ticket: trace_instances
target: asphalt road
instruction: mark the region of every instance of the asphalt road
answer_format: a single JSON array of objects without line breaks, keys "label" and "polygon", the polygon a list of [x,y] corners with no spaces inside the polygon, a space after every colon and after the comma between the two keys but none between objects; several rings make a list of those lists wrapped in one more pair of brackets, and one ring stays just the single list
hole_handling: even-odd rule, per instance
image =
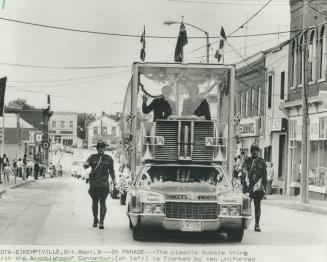
[{"label": "asphalt road", "polygon": [[[204,243],[210,246],[233,244],[228,242],[224,234],[166,234],[160,237],[150,236],[147,241],[137,242],[133,240],[125,212],[125,206],[121,206],[118,200],[113,200],[109,197],[107,202],[108,211],[105,223],[105,229],[92,228],[91,200],[87,193],[88,184],[81,180],[66,176],[62,178],[55,178],[36,181],[27,184],[21,187],[9,190],[0,197],[0,244],[30,244],[63,245],[120,245],[173,246],[179,245],[198,246]],[[327,241],[327,216],[264,205],[262,212],[261,233],[253,232],[253,225],[246,232],[241,245],[325,245]]]}]

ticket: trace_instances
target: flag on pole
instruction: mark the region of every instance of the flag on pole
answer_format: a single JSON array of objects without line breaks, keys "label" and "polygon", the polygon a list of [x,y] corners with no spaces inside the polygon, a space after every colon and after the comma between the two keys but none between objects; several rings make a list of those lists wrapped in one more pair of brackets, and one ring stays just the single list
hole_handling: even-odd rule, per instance
[{"label": "flag on pole", "polygon": [[182,21],[180,28],[180,29],[176,46],[175,50],[174,59],[175,62],[182,62],[183,60],[183,48],[188,42],[188,40],[185,26]]},{"label": "flag on pole", "polygon": [[219,48],[216,52],[215,57],[218,61],[219,64],[220,61],[222,57],[223,59],[223,51],[225,44],[226,40],[227,42],[227,37],[225,31],[223,27],[221,27],[220,36],[221,38],[219,44]]},{"label": "flag on pole", "polygon": [[146,45],[145,40],[145,27],[144,25],[144,30],[141,36],[140,43],[141,41],[142,47],[140,53],[140,59],[144,62],[146,54],[145,53],[145,49]]},{"label": "flag on pole", "polygon": [[4,10],[6,1],[7,0],[3,0],[2,3],[2,10]]},{"label": "flag on pole", "polygon": [[7,77],[5,77],[0,79],[0,116],[3,116],[4,110],[4,103],[5,93]]},{"label": "flag on pole", "polygon": [[51,108],[51,103],[50,96],[48,93],[47,98],[47,104],[49,111]]}]

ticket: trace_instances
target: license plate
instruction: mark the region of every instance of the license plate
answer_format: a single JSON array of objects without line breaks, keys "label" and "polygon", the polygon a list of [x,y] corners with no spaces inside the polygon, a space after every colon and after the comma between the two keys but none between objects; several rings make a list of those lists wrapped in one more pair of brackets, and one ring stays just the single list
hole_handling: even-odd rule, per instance
[{"label": "license plate", "polygon": [[184,231],[197,232],[202,231],[202,226],[201,221],[188,220],[184,220],[183,219],[182,224],[181,230]]}]

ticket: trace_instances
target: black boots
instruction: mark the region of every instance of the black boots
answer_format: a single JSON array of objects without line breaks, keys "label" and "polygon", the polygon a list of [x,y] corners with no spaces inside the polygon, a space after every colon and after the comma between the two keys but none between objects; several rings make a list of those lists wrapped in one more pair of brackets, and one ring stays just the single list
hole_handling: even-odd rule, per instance
[{"label": "black boots", "polygon": [[99,222],[98,223],[98,219],[96,218],[95,218],[93,223],[93,227],[97,227]]},{"label": "black boots", "polygon": [[258,232],[262,232],[261,231],[259,224],[256,223],[254,229],[254,231]]},{"label": "black boots", "polygon": [[104,229],[104,223],[100,221],[99,225],[99,229]]},{"label": "black boots", "polygon": [[259,226],[261,211],[261,209],[255,209],[255,224],[254,231],[259,232],[261,232],[260,226]]}]

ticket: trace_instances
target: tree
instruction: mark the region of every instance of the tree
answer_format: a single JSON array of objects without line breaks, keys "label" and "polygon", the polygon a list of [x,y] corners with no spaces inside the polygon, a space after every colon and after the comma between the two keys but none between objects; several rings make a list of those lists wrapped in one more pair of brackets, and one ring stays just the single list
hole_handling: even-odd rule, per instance
[{"label": "tree", "polygon": [[85,113],[78,113],[77,120],[77,136],[82,139],[86,139],[86,128],[87,124],[96,119],[96,118],[95,114]]},{"label": "tree", "polygon": [[114,113],[116,114],[109,114],[108,117],[116,121],[120,121],[121,119],[122,114],[119,112]]},{"label": "tree", "polygon": [[28,104],[26,99],[18,98],[15,100],[11,101],[7,104],[6,108],[11,109],[18,109],[27,110],[36,109],[35,107],[29,104]]}]

